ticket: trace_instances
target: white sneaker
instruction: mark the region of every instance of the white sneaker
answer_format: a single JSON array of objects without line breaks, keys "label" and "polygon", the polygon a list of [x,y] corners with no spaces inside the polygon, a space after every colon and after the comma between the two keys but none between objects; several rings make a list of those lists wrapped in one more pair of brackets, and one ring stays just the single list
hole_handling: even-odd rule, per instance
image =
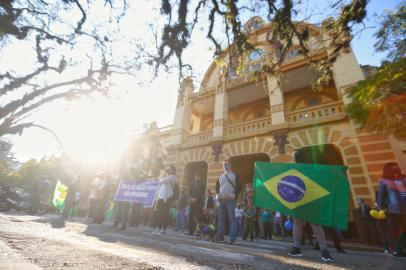
[{"label": "white sneaker", "polygon": [[155,229],[152,233],[152,235],[157,235],[162,231],[159,229]]},{"label": "white sneaker", "polygon": [[165,230],[161,230],[158,234],[158,235],[162,235],[166,234],[166,231]]}]

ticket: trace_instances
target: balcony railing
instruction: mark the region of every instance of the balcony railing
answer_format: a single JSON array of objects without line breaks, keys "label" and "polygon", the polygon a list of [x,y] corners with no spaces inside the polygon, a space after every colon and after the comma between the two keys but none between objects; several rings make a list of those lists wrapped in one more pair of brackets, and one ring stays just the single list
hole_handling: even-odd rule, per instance
[{"label": "balcony railing", "polygon": [[204,142],[209,140],[212,136],[212,130],[208,131],[202,132],[196,134],[192,134],[185,137],[185,143],[193,144],[198,143]]},{"label": "balcony railing", "polygon": [[167,133],[171,131],[172,127],[172,125],[169,125],[161,127],[159,129],[160,134],[161,133]]},{"label": "balcony railing", "polygon": [[342,114],[344,111],[344,107],[342,101],[333,102],[311,107],[306,108],[290,112],[285,113],[286,118],[289,123],[294,123],[306,121],[321,118],[328,117],[334,115]]},{"label": "balcony railing", "polygon": [[226,126],[225,130],[225,134],[227,137],[232,136],[237,136],[246,134],[251,133],[256,133],[267,129],[271,127],[272,124],[270,116],[266,116],[268,117],[265,117],[249,121]]}]

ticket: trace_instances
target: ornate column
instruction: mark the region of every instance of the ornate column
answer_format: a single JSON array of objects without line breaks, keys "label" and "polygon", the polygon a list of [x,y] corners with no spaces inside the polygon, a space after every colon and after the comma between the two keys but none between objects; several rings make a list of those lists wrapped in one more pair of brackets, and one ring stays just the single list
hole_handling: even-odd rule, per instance
[{"label": "ornate column", "polygon": [[286,149],[285,145],[290,143],[287,139],[287,135],[288,135],[286,131],[281,131],[274,134],[273,133],[274,142],[274,146],[277,146],[278,148],[278,153],[280,154],[284,154],[286,153]]},{"label": "ornate column", "polygon": [[352,51],[351,48],[348,48],[349,51],[340,53],[336,60],[333,64],[332,71],[333,69],[333,76],[335,85],[339,95],[341,95],[343,99],[344,105],[347,105],[350,101],[350,100],[345,93],[345,90],[359,81],[365,79],[365,76]]},{"label": "ornate column", "polygon": [[285,122],[284,103],[283,93],[282,89],[280,85],[279,79],[273,76],[268,76],[267,80],[268,86],[268,93],[270,105],[271,117],[272,125],[284,124]]},{"label": "ornate column", "polygon": [[191,104],[189,102],[189,96],[193,93],[194,89],[192,78],[188,77],[182,81],[178,94],[177,109],[176,107],[175,115],[172,128],[171,137],[171,145],[178,145],[182,143],[182,139],[184,135],[188,133],[188,132],[192,110]]},{"label": "ornate column", "polygon": [[[338,56],[332,67],[333,75],[334,82],[339,96],[341,96],[345,107],[347,105],[352,101],[345,92],[347,89],[355,84],[359,81],[365,79],[365,76],[352,51],[350,47],[349,47]],[[361,166],[361,170],[357,176],[363,176],[368,181],[362,186],[360,185],[356,188],[361,188],[368,189],[369,195],[364,197],[374,198],[375,194],[373,186],[373,180],[370,175],[367,162],[365,158],[366,153],[361,147],[359,136],[363,131],[357,131],[357,125],[350,119],[350,126],[354,135],[354,139],[352,142],[357,150]],[[354,196],[358,196],[352,187],[353,195]],[[355,202],[355,198],[353,196],[353,201]]]},{"label": "ornate column", "polygon": [[225,124],[227,120],[228,112],[228,96],[226,90],[226,81],[223,75],[219,80],[218,85],[216,90],[214,110],[213,131],[213,132],[212,136],[214,140],[222,140],[224,136],[224,132]]}]

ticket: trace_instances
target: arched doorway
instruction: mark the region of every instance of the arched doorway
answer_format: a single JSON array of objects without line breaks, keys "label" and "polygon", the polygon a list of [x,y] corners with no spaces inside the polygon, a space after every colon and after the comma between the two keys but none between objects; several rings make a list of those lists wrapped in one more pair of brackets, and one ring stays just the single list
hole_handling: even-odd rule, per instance
[{"label": "arched doorway", "polygon": [[294,156],[296,162],[305,163],[313,163],[331,165],[344,165],[343,159],[340,151],[335,145],[331,144],[322,144],[320,145],[314,145],[297,149]]},{"label": "arched doorway", "polygon": [[245,188],[248,183],[252,183],[253,179],[254,171],[254,163],[257,161],[264,161],[269,162],[270,160],[269,156],[267,154],[263,153],[255,153],[257,154],[252,154],[232,157],[229,159],[232,165],[232,171],[236,173],[236,174],[240,176],[243,182],[243,190],[245,190]]},{"label": "arched doorway", "polygon": [[207,184],[207,176],[208,166],[206,162],[204,161],[198,161],[196,162],[191,162],[186,165],[185,170],[185,174],[184,180],[181,186],[187,189],[188,189],[189,186],[194,177],[197,173],[201,175],[201,178],[206,188]]}]

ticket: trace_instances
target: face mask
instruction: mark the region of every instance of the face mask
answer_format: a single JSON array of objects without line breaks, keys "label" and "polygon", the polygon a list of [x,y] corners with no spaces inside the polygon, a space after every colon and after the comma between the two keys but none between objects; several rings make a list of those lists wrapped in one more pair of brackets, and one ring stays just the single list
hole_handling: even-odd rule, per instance
[{"label": "face mask", "polygon": [[227,171],[229,170],[230,166],[228,163],[224,163],[223,166],[224,170]]}]

